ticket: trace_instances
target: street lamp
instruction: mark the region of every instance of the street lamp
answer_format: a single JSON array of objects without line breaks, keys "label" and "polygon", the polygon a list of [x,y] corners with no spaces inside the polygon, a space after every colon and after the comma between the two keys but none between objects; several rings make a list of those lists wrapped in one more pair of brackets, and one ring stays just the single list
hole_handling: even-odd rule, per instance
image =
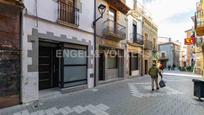
[{"label": "street lamp", "polygon": [[96,23],[99,19],[103,18],[103,16],[106,10],[106,6],[102,4],[101,3],[98,7],[98,12],[100,13],[100,17],[96,18],[96,0],[94,0],[94,19],[93,23],[94,33],[94,88],[96,85]]},{"label": "street lamp", "polygon": [[99,12],[103,17],[103,13],[104,14],[106,10],[106,6],[102,4],[101,3],[98,7]]},{"label": "street lamp", "polygon": [[[98,10],[101,16],[94,20],[94,27],[96,23],[99,19],[103,18],[103,16],[106,10],[106,6],[102,4],[101,3],[98,7]],[[96,13],[96,12],[95,11],[95,13]]]}]

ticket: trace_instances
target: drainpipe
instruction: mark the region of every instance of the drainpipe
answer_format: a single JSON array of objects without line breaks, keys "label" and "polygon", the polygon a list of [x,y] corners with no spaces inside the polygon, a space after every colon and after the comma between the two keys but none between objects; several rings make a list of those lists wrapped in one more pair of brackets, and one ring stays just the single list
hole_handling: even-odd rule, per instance
[{"label": "drainpipe", "polygon": [[19,96],[20,104],[24,103],[22,101],[22,77],[23,79],[22,72],[22,42],[23,38],[22,40],[23,34],[23,11],[25,7],[24,4],[21,10],[19,16],[20,14],[19,18],[20,18],[19,24],[20,22],[19,26],[20,24],[19,29],[20,29],[19,32],[20,33],[19,36],[19,58],[20,56],[19,62],[20,66],[19,75]]},{"label": "drainpipe", "polygon": [[202,62],[203,64],[202,67],[203,65],[202,70],[202,77],[204,80],[204,45],[202,45]]},{"label": "drainpipe", "polygon": [[[97,79],[96,74],[96,22],[93,26],[94,30],[94,87],[96,87],[96,77]],[[94,0],[94,22],[96,19],[96,0]]]}]

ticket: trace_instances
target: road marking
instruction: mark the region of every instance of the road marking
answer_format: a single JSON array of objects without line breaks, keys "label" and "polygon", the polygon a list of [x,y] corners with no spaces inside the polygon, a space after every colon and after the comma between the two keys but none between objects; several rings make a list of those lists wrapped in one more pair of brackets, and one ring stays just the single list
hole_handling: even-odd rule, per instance
[{"label": "road marking", "polygon": [[202,78],[202,76],[200,75],[196,75],[190,74],[189,76],[189,74],[175,73],[163,73],[163,75],[175,76],[188,77],[198,78]]},{"label": "road marking", "polygon": [[129,88],[132,96],[138,97],[140,98],[144,97],[159,96],[172,95],[183,94],[183,93],[177,90],[173,89],[169,87],[167,87],[163,88],[156,92],[150,92],[151,88],[151,84],[149,83],[128,83]]},{"label": "road marking", "polygon": [[45,110],[40,110],[35,112],[29,113],[28,110],[24,110],[19,112],[14,113],[13,115],[54,115],[61,114],[66,115],[70,114],[74,112],[77,114],[81,114],[86,111],[88,111],[95,115],[109,115],[109,113],[105,112],[110,108],[107,105],[101,104],[95,106],[90,104],[88,105],[83,107],[79,105],[71,108],[68,106],[63,107],[58,109],[55,107],[49,108]]}]

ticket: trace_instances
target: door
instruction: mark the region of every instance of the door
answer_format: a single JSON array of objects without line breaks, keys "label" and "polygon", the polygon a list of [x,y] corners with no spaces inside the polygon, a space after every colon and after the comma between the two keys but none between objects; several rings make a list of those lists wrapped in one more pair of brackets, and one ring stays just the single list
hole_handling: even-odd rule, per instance
[{"label": "door", "polygon": [[[14,5],[0,3],[0,109],[5,107],[16,105],[20,103],[20,95],[21,65],[21,55],[20,40],[21,42],[20,33],[20,14],[21,8]],[[0,110],[0,114],[1,114],[1,110]]]},{"label": "door", "polygon": [[148,60],[145,60],[145,74],[148,74]]},{"label": "door", "polygon": [[54,47],[49,47],[49,44],[45,44],[48,46],[40,46],[39,49],[39,88],[40,90],[47,89],[51,88],[58,87],[59,80],[58,73],[58,59],[56,57],[56,48]]},{"label": "door", "polygon": [[104,70],[106,68],[104,66],[106,65],[104,64],[105,62],[105,58],[103,53],[100,53],[99,62],[99,81],[104,80],[105,80]]},{"label": "door", "polygon": [[141,67],[140,65],[141,69],[141,75],[142,77],[144,73],[143,72],[143,68],[144,70],[143,65],[143,56],[141,55],[140,54],[140,58],[141,62],[140,60],[141,64],[140,62]]},{"label": "door", "polygon": [[115,10],[111,8],[109,10],[109,18],[110,22],[109,25],[113,32],[116,32],[116,27],[117,29],[116,24],[116,10]]},{"label": "door", "polygon": [[129,55],[129,74],[131,77],[132,73],[132,67],[131,69],[132,65],[131,63],[132,61],[132,57],[130,52]]},{"label": "door", "polygon": [[68,22],[73,23],[74,25],[75,21],[75,0],[66,0],[67,8],[66,9],[67,13],[66,11],[67,14],[67,18]]},{"label": "door", "polygon": [[133,42],[137,42],[137,25],[135,24],[133,24]]},{"label": "door", "polygon": [[70,23],[75,23],[75,0],[60,0],[60,15],[61,17],[60,18],[64,21]]},{"label": "door", "polygon": [[18,50],[6,50],[0,49],[0,108],[6,107],[19,104],[19,98],[20,100],[19,93],[19,86],[20,68],[20,55]]}]

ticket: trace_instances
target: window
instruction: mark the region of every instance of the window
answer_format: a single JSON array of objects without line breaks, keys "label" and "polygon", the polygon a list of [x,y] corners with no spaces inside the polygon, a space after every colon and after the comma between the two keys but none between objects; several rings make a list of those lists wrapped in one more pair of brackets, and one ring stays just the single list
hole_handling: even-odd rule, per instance
[{"label": "window", "polygon": [[108,56],[107,61],[107,68],[110,69],[116,69],[117,67],[117,56]]},{"label": "window", "polygon": [[86,59],[87,54],[86,50],[81,49],[77,49],[65,48],[63,54],[64,52],[64,87],[69,87],[79,85],[86,84],[87,82],[87,57]]},{"label": "window", "polygon": [[59,20],[64,22],[78,25],[79,21],[78,23],[79,17],[79,9],[75,7],[75,0],[59,0],[59,11],[58,9],[59,13],[59,17],[58,18]]},{"label": "window", "polygon": [[132,54],[132,58],[131,62],[132,60],[131,64],[132,68],[131,66],[132,70],[138,70],[139,68],[139,59],[138,54]]},{"label": "window", "polygon": [[153,47],[156,48],[156,40],[157,39],[153,38]]},{"label": "window", "polygon": [[165,58],[166,57],[164,51],[162,54],[162,58]]},{"label": "window", "polygon": [[111,8],[109,10],[109,19],[113,21],[116,21],[116,10],[115,10]]},{"label": "window", "polygon": [[135,24],[133,24],[133,40],[137,39],[137,25]]},{"label": "window", "polygon": [[115,10],[111,8],[109,10],[109,20],[110,20],[109,24],[110,30],[111,28],[114,33],[116,30],[116,10]]}]

